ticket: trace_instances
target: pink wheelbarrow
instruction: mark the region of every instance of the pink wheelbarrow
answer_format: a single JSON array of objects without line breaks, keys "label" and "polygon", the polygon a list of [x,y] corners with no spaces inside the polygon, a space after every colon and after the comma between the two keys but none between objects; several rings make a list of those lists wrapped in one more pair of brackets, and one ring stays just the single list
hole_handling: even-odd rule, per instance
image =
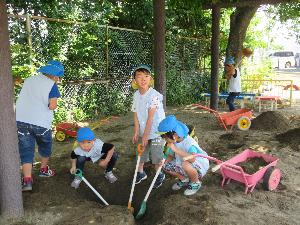
[{"label": "pink wheelbarrow", "polygon": [[[279,184],[281,177],[281,173],[280,169],[276,168],[275,167],[279,159],[273,156],[266,154],[257,152],[247,149],[230,159],[224,162],[216,158],[199,154],[192,155],[184,158],[184,160],[188,160],[194,157],[203,157],[215,162],[217,165],[212,168],[213,173],[219,169],[223,178],[221,184],[223,188],[225,183],[228,184],[232,180],[234,180],[244,184],[245,186],[245,194],[252,192],[258,182],[262,180],[263,186],[266,190],[272,191],[276,189]],[[261,158],[268,164],[252,174],[247,174],[241,166],[235,165],[245,161],[251,158]]]}]

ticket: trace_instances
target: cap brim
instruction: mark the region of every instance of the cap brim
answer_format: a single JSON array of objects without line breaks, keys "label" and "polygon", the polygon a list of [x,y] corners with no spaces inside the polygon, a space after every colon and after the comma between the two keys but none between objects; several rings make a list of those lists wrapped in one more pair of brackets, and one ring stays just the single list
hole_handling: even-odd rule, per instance
[{"label": "cap brim", "polygon": [[167,133],[169,132],[156,132],[156,134],[162,135]]}]

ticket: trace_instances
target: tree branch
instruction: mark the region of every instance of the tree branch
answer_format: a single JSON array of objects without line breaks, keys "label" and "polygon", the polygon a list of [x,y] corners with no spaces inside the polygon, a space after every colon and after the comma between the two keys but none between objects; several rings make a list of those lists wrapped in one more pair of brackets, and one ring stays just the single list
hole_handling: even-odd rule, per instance
[{"label": "tree branch", "polygon": [[212,9],[213,5],[215,4],[219,6],[221,8],[240,7],[244,7],[251,6],[249,7],[262,5],[269,4],[273,5],[281,3],[290,3],[297,2],[297,0],[238,0],[235,2],[226,2],[222,1],[215,3],[211,3],[205,4],[203,5],[203,9]]}]

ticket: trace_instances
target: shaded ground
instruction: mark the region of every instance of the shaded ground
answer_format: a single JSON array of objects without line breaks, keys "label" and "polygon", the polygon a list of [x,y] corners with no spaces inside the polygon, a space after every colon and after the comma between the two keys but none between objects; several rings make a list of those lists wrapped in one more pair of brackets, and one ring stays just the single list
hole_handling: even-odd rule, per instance
[{"label": "shaded ground", "polygon": [[[86,165],[85,177],[99,192],[111,206],[105,207],[93,192],[83,183],[77,191],[69,187],[73,177],[69,174],[69,158],[74,139],[70,139],[63,143],[55,142],[51,165],[57,170],[57,176],[50,178],[39,178],[37,175],[39,164],[34,171],[35,176],[33,193],[23,193],[26,216],[22,221],[0,223],[1,224],[39,224],[62,224],[110,224],[173,224],[241,224],[245,225],[270,224],[286,224],[292,225],[299,224],[300,218],[300,158],[299,143],[300,131],[297,123],[291,121],[289,115],[299,115],[299,111],[288,112],[282,111],[261,113],[256,119],[252,120],[253,127],[248,131],[240,131],[234,128],[232,132],[226,132],[218,125],[214,116],[201,110],[186,108],[170,108],[166,113],[176,115],[181,121],[195,126],[200,145],[208,154],[221,160],[228,159],[248,148],[274,155],[280,159],[277,166],[282,172],[282,179],[277,189],[273,192],[265,191],[259,182],[251,194],[244,195],[244,185],[233,181],[222,188],[220,184],[221,174],[209,171],[203,180],[203,187],[197,194],[191,197],[184,197],[183,191],[175,192],[170,189],[175,180],[167,176],[166,182],[157,190],[153,190],[147,203],[147,213],[141,221],[135,221],[131,213],[126,209],[130,191],[135,165],[134,147],[130,142],[133,126],[131,113],[98,128],[95,132],[103,141],[114,143],[121,156],[114,172],[119,178],[116,184],[110,184],[103,178],[103,170],[90,163]],[[136,186],[133,201],[133,206],[137,212],[154,175],[153,169],[150,165],[146,165],[147,180]]]}]

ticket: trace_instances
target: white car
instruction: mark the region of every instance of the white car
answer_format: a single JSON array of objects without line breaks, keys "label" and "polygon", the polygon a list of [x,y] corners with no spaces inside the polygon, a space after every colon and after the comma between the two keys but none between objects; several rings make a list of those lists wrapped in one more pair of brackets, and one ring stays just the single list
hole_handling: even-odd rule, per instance
[{"label": "white car", "polygon": [[291,51],[278,51],[269,55],[270,58],[272,63],[272,67],[275,68],[279,68],[277,69],[283,68],[287,68],[294,67],[295,65],[295,60],[294,53]]}]

